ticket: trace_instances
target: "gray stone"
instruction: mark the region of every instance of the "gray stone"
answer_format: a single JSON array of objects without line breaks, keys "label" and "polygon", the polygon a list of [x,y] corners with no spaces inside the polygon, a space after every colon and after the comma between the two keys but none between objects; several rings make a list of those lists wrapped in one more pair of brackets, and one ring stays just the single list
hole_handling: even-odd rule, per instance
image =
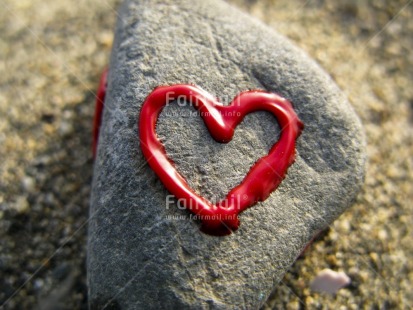
[{"label": "gray stone", "polygon": [[[313,235],[327,226],[351,205],[363,181],[364,163],[364,136],[359,119],[330,77],[303,52],[286,39],[264,25],[225,3],[217,0],[199,1],[126,1],[121,8],[110,65],[109,82],[97,159],[95,165],[89,227],[88,266],[89,300],[92,309],[150,309],[175,308],[251,309],[259,308]],[[168,192],[147,164],[141,152],[137,132],[137,121],[143,100],[159,84],[194,83],[228,103],[240,91],[259,88],[279,93],[291,101],[306,127],[298,140],[296,162],[290,167],[286,178],[267,200],[248,209],[240,215],[241,225],[236,233],[223,237],[213,237],[200,232],[198,223],[175,204],[167,205]],[[278,137],[279,129],[273,117],[264,112],[249,114],[238,127],[233,140],[227,144],[219,144],[212,139],[200,118],[191,114],[192,108],[170,104],[160,115],[157,130],[169,155],[194,189],[213,201],[223,198],[227,192],[241,181],[253,163],[267,153]]]}]

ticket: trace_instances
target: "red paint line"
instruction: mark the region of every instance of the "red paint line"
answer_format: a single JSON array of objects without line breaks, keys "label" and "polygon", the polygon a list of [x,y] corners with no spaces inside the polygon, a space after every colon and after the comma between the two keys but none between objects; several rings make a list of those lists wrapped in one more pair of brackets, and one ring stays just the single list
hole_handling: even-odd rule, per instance
[{"label": "red paint line", "polygon": [[95,108],[95,112],[93,122],[93,133],[92,146],[93,158],[96,158],[98,142],[99,135],[102,118],[103,111],[107,85],[107,77],[108,69],[105,69],[101,76],[96,96]]},{"label": "red paint line", "polygon": [[[138,123],[140,143],[142,151],[150,166],[161,180],[167,189],[178,199],[183,202],[186,208],[202,220],[202,231],[214,235],[226,235],[237,229],[239,225],[238,214],[260,201],[264,201],[278,186],[285,177],[288,168],[295,160],[295,143],[303,128],[303,124],[299,119],[290,102],[276,94],[258,90],[243,92],[236,96],[229,106],[224,106],[207,92],[193,85],[178,84],[170,86],[160,86],[154,89],[148,96],[142,106]],[[191,103],[198,111],[213,138],[219,143],[227,143],[232,139],[235,128],[247,114],[257,111],[268,111],[276,117],[281,129],[280,139],[273,146],[267,156],[262,157],[253,165],[241,183],[230,191],[222,201],[216,204],[212,203],[192,190],[186,181],[179,173],[167,155],[164,147],[156,133],[156,125],[159,115],[166,104],[179,98]]]}]

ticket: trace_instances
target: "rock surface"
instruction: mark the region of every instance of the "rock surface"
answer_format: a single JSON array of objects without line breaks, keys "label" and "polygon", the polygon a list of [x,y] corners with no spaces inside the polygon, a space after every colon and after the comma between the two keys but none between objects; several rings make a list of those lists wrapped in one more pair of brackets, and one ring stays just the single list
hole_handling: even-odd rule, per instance
[{"label": "rock surface", "polygon": [[[144,308],[257,308],[265,302],[274,287],[311,237],[330,223],[351,204],[362,182],[364,167],[364,136],[359,120],[335,84],[312,60],[283,37],[225,3],[212,0],[199,3],[188,1],[147,2],[143,1],[126,1],[120,12],[110,66],[108,91],[97,159],[95,165],[89,231],[88,266],[89,298],[92,310],[110,306],[123,309]],[[137,120],[141,103],[156,85],[174,83],[194,83],[228,103],[241,90],[258,88],[276,92],[292,101],[305,127],[297,146],[297,157],[281,186],[265,201],[240,214],[241,225],[238,231],[230,236],[217,238],[200,233],[198,223],[190,218],[187,212],[168,202],[168,193],[142,157],[137,136]],[[169,154],[193,188],[211,200],[219,200],[244,177],[251,165],[268,151],[277,138],[278,129],[272,117],[263,112],[249,115],[237,129],[233,141],[225,145],[213,141],[200,118],[191,114],[192,108],[172,104],[165,109],[160,117],[157,130]]]}]

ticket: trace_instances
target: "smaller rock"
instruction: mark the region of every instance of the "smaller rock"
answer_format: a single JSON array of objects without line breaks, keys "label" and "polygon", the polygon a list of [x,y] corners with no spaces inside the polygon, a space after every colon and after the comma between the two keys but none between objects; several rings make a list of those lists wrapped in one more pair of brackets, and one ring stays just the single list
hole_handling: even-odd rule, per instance
[{"label": "smaller rock", "polygon": [[24,176],[21,181],[21,183],[23,190],[30,193],[34,192],[36,187],[36,183],[35,181],[32,177],[28,176]]},{"label": "smaller rock", "polygon": [[346,286],[351,283],[351,279],[343,272],[337,272],[330,269],[325,269],[318,273],[318,274],[311,284],[310,287],[313,291],[322,292],[333,294],[337,292],[340,289]]},{"label": "smaller rock", "polygon": [[58,127],[58,130],[61,136],[67,136],[74,132],[73,120],[73,116],[74,116],[73,112],[69,110],[66,110],[62,112],[62,119]]},{"label": "smaller rock", "polygon": [[60,134],[63,136],[66,136],[70,134],[74,131],[73,125],[68,121],[67,120],[63,120],[60,124],[59,129],[58,129]]},{"label": "smaller rock", "polygon": [[25,196],[21,196],[17,198],[14,204],[12,204],[12,208],[19,214],[24,214],[29,210],[29,206],[30,207],[26,197]]}]

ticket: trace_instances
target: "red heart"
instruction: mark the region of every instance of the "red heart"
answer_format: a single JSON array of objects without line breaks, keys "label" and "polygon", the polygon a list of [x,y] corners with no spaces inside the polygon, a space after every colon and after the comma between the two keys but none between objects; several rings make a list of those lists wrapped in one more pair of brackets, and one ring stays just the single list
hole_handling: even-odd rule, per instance
[{"label": "red heart", "polygon": [[[150,93],[143,104],[140,114],[139,123],[139,134],[142,152],[149,164],[169,191],[177,198],[184,203],[185,207],[202,220],[202,231],[215,235],[223,235],[228,234],[237,229],[239,225],[238,214],[259,201],[264,201],[278,186],[284,178],[288,167],[294,162],[295,154],[295,142],[303,127],[290,102],[276,94],[257,90],[243,92],[236,96],[229,106],[224,106],[207,92],[193,85],[178,84],[170,86],[159,86]],[[167,155],[164,147],[158,138],[156,132],[156,125],[159,115],[166,104],[179,99],[184,99],[192,104],[201,113],[199,113],[213,138],[218,142],[227,143],[232,139],[235,127],[241,122],[245,115],[255,111],[268,111],[276,117],[281,129],[281,136],[271,149],[268,155],[261,158],[253,165],[248,173],[240,184],[231,190],[223,200],[215,205],[192,190],[186,181],[179,173]]]}]

